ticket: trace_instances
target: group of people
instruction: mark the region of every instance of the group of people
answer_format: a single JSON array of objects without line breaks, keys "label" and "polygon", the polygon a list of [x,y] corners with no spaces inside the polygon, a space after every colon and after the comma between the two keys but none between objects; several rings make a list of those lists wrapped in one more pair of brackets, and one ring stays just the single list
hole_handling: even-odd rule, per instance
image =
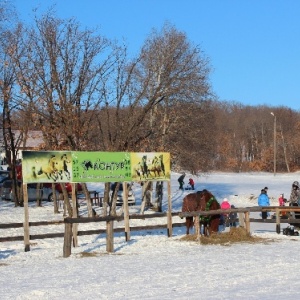
[{"label": "group of people", "polygon": [[[237,220],[237,214],[236,212],[232,212],[228,214],[225,214],[221,215],[221,222],[219,222],[224,224],[221,224],[227,227],[236,227],[237,225],[236,218]],[[224,198],[220,206],[223,210],[231,209],[235,208],[235,206],[230,204],[227,198]]]},{"label": "group of people", "polygon": [[[300,206],[300,186],[298,181],[294,181],[293,183],[289,200],[288,201],[285,197],[284,199],[284,194],[280,194],[278,200],[278,205],[281,206],[285,206],[285,202],[289,202],[289,206]],[[261,190],[261,193],[258,198],[258,205],[261,206],[270,206],[270,202],[268,194],[268,187],[265,187],[265,188]],[[262,212],[262,219],[266,219],[268,216],[268,212]],[[284,215],[284,213],[281,214]]]},{"label": "group of people", "polygon": [[[179,185],[179,189],[182,190],[184,189],[184,179],[186,175],[184,172],[178,179]],[[189,180],[188,185],[191,187],[189,188],[193,190],[195,189],[194,186],[195,184],[193,179],[191,178],[189,178]]]},{"label": "group of people", "polygon": [[[280,194],[278,200],[279,207],[280,206],[285,206],[285,203],[288,202],[290,206],[300,206],[300,186],[298,181],[294,181],[292,185],[292,188],[289,200],[285,198],[284,199],[284,194]],[[268,187],[266,187],[262,189],[260,194],[258,198],[258,205],[261,206],[270,206],[270,200],[268,194]],[[223,202],[221,204],[221,209],[226,209],[235,208],[234,205],[230,205],[227,198],[224,198]],[[178,179],[179,185],[179,189],[182,190],[184,189],[184,179],[186,175],[184,172]],[[191,189],[194,190],[194,186],[195,184],[193,179],[189,177],[189,181],[188,183]],[[262,212],[261,217],[266,220],[269,215],[269,212]],[[235,220],[237,216],[233,216]],[[235,226],[232,223],[231,226]],[[284,213],[281,214],[284,215]]]}]

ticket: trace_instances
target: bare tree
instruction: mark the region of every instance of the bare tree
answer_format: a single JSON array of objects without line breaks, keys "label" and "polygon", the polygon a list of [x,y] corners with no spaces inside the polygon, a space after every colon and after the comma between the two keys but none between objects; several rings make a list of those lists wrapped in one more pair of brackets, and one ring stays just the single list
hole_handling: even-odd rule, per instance
[{"label": "bare tree", "polygon": [[208,80],[209,70],[209,62],[200,48],[192,45],[189,41],[185,33],[179,31],[173,26],[167,23],[163,27],[161,31],[153,30],[151,35],[147,39],[141,53],[141,60],[137,67],[136,75],[136,79],[139,84],[144,87],[146,99],[154,99],[154,104],[152,108],[148,119],[150,128],[155,132],[154,136],[152,140],[152,146],[154,139],[156,149],[166,149],[166,138],[169,132],[176,129],[181,116],[178,112],[178,108],[177,104],[184,103],[200,103],[210,96],[210,88]]},{"label": "bare tree", "polygon": [[18,103],[14,102],[14,92],[16,80],[15,66],[10,55],[14,50],[14,43],[11,44],[13,32],[18,32],[19,30],[18,26],[13,26],[10,22],[13,18],[15,21],[16,15],[14,9],[7,4],[9,3],[1,3],[0,8],[0,90],[2,110],[2,127],[1,125],[3,140],[6,156],[10,171],[10,176],[13,182],[12,187],[13,197],[14,195],[15,206],[22,205],[22,197],[20,197],[20,190],[18,189],[16,169],[16,159],[18,150],[21,143],[22,133],[18,136],[15,136],[14,131],[17,127],[13,117],[14,111],[19,108]]}]

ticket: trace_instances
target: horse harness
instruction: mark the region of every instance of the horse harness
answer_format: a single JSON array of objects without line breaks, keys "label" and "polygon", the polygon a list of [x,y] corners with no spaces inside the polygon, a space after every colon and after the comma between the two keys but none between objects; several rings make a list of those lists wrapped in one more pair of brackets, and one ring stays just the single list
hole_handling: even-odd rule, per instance
[{"label": "horse harness", "polygon": [[[212,196],[206,204],[205,209],[205,211],[209,211],[211,206],[214,201],[216,201],[218,203],[214,196]],[[209,223],[210,219],[211,221],[212,216],[210,215],[206,216],[200,216],[200,222],[207,223]]]}]

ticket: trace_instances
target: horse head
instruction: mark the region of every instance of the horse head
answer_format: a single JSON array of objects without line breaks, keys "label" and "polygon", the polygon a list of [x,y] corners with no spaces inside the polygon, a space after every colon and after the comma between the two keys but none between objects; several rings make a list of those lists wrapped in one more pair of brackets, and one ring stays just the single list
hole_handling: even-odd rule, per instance
[{"label": "horse head", "polygon": [[[215,210],[220,209],[220,205],[216,199],[213,194],[206,190],[202,190],[200,198],[199,209],[200,211],[204,211]],[[213,232],[218,232],[218,228],[220,220],[220,215],[219,214],[215,215],[201,216],[200,221],[204,226],[208,226],[205,235],[209,235]]]}]

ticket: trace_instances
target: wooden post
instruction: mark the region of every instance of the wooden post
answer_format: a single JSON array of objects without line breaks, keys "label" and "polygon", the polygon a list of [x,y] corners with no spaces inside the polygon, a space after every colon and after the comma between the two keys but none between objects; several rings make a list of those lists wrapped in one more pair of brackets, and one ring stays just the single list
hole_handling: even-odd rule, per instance
[{"label": "wooden post", "polygon": [[168,181],[168,204],[167,219],[168,233],[168,237],[171,237],[172,235],[172,210],[171,193],[171,183],[172,182]]},{"label": "wooden post", "polygon": [[66,258],[70,256],[71,254],[72,235],[72,224],[70,223],[65,223],[64,241],[63,252],[63,257]]},{"label": "wooden post", "polygon": [[130,239],[130,234],[129,217],[128,199],[128,191],[127,182],[123,182],[123,198],[124,216],[124,221],[125,233],[125,237],[126,241],[129,241]]},{"label": "wooden post", "polygon": [[195,232],[197,236],[197,239],[199,239],[200,235],[200,225],[199,216],[198,214],[195,218],[195,219],[194,223],[195,221],[194,227],[195,225]]},{"label": "wooden post", "polygon": [[280,212],[279,208],[276,208],[276,230],[277,234],[280,234],[281,230],[280,225]]},{"label": "wooden post", "polygon": [[246,231],[249,235],[250,233],[250,214],[248,210],[246,213],[245,211],[245,225]]},{"label": "wooden post", "polygon": [[244,216],[243,213],[239,212],[238,214],[239,218],[239,226],[245,228]]},{"label": "wooden post", "polygon": [[24,203],[24,238],[25,252],[31,251],[30,250],[30,242],[29,223],[29,215],[28,202],[28,198],[27,183],[23,183],[23,187]]},{"label": "wooden post", "polygon": [[145,199],[145,194],[146,190],[145,188],[147,184],[147,182],[143,182],[142,187],[142,197],[141,208],[140,213],[143,214],[144,214],[145,204],[146,200]]},{"label": "wooden post", "polygon": [[106,251],[109,252],[113,252],[114,250],[114,245],[113,241],[114,237],[113,225],[113,221],[112,220],[105,223],[107,224],[106,231]]},{"label": "wooden post", "polygon": [[[77,218],[78,216],[77,209],[77,195],[75,183],[73,183],[71,184],[72,188],[72,196],[73,218]],[[78,229],[78,224],[76,224],[74,223],[72,232],[73,234],[73,245],[74,247],[78,247],[78,235],[77,237]]]},{"label": "wooden post", "polygon": [[156,184],[156,193],[157,201],[156,199],[157,205],[157,212],[162,212],[162,207],[163,191],[163,181],[157,181]]}]

